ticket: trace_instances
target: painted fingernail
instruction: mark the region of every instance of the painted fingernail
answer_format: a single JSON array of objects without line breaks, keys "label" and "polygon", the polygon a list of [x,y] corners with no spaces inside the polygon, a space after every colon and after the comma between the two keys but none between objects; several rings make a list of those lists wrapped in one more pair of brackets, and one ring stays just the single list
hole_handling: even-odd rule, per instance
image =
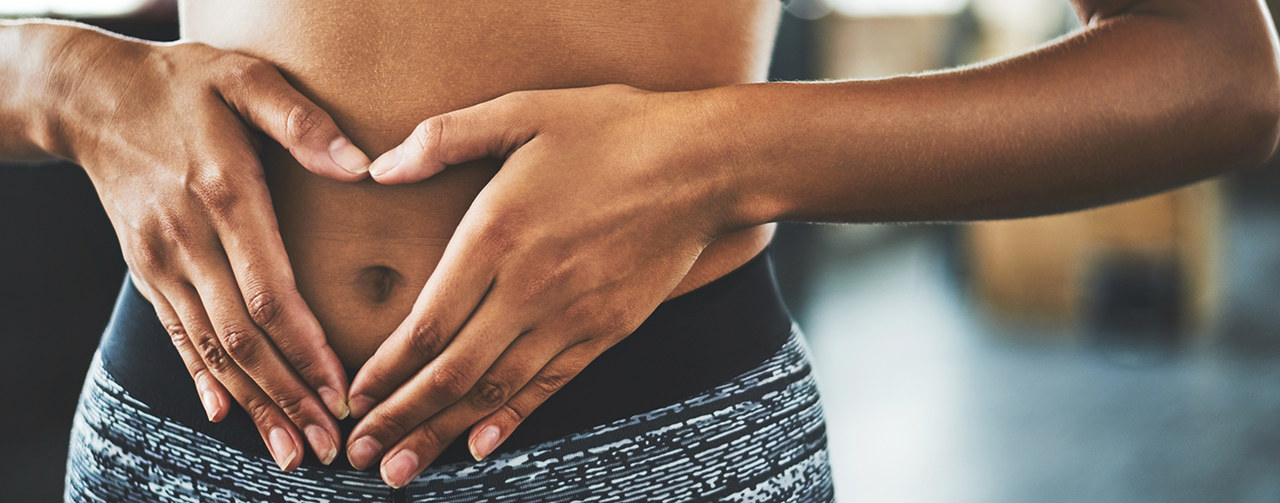
[{"label": "painted fingernail", "polygon": [[209,390],[206,390],[201,393],[201,398],[202,404],[206,411],[208,418],[211,422],[214,421],[219,411],[218,399],[215,393]]},{"label": "painted fingernail", "polygon": [[383,479],[386,483],[394,488],[400,488],[407,484],[412,478],[418,467],[418,457],[415,453],[408,449],[402,449],[383,464],[381,470]]},{"label": "painted fingernail", "polygon": [[493,425],[489,425],[482,428],[476,435],[470,448],[473,458],[478,462],[491,454],[498,444],[500,433],[499,428]]},{"label": "painted fingernail", "polygon": [[329,465],[337,455],[337,448],[336,443],[324,428],[317,425],[309,425],[304,428],[305,434],[314,451],[315,451],[322,464]]},{"label": "painted fingernail", "polygon": [[382,451],[382,445],[371,437],[366,436],[358,439],[351,443],[348,449],[348,457],[351,465],[359,470],[363,470],[368,467],[377,455]]},{"label": "painted fingernail", "polygon": [[281,469],[287,471],[287,468],[297,455],[297,453],[290,435],[282,428],[276,427],[269,432],[268,438],[273,457]]},{"label": "painted fingernail", "polygon": [[370,165],[370,161],[367,156],[346,137],[340,136],[329,144],[329,153],[332,161],[345,170],[353,174],[361,174],[367,171]]},{"label": "painted fingernail", "polygon": [[339,393],[332,388],[327,386],[323,386],[318,389],[319,394],[329,410],[338,420],[344,419],[349,415],[350,410],[346,402]]},{"label": "painted fingernail", "polygon": [[390,171],[398,165],[402,158],[401,147],[399,146],[394,148],[378,157],[369,167],[370,174],[374,176],[381,176]]},{"label": "painted fingernail", "polygon": [[362,417],[370,411],[375,406],[375,401],[371,398],[365,395],[358,395],[350,399],[350,414],[355,417]]}]

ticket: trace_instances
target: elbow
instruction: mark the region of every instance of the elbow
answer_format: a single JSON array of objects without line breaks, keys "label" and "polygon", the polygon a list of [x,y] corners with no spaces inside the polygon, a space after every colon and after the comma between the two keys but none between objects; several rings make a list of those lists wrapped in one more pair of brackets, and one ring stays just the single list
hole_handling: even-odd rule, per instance
[{"label": "elbow", "polygon": [[[1224,139],[1219,151],[1223,154],[1224,168],[1235,170],[1255,168],[1264,164],[1273,157],[1280,142],[1280,60],[1276,60],[1280,50],[1275,35],[1268,28],[1257,30],[1242,30],[1242,34],[1228,50],[1219,52],[1217,74],[1221,76],[1223,86],[1218,89],[1220,96],[1215,102],[1224,106],[1216,112],[1224,129],[1217,136]],[[1236,57],[1220,57],[1229,54]]]},{"label": "elbow", "polygon": [[1266,94],[1258,97],[1261,102],[1250,106],[1244,111],[1241,129],[1242,146],[1239,166],[1246,169],[1261,166],[1274,156],[1280,141],[1280,78],[1267,87]]},{"label": "elbow", "polygon": [[1205,169],[1200,174],[1209,176],[1259,167],[1272,158],[1280,141],[1280,45],[1270,25],[1270,18],[1253,8],[1221,9],[1202,4],[1195,14],[1172,24],[1177,29],[1166,36],[1165,45],[1173,47],[1176,54],[1163,62],[1163,71],[1178,73],[1181,77],[1169,81],[1181,84],[1166,88],[1173,117],[1165,116],[1177,123],[1175,144]]},{"label": "elbow", "polygon": [[1249,82],[1241,86],[1240,93],[1235,98],[1236,103],[1229,115],[1227,135],[1227,150],[1229,165],[1236,169],[1251,169],[1265,164],[1276,152],[1280,137],[1280,72],[1277,72],[1275,62],[1271,61],[1245,80]]},{"label": "elbow", "polygon": [[[1173,148],[1182,151],[1184,160],[1196,159],[1191,163],[1202,167],[1201,176],[1211,176],[1256,168],[1268,162],[1276,152],[1280,137],[1280,75],[1273,62],[1262,68],[1242,69],[1240,61],[1229,62],[1232,72],[1226,73],[1226,62],[1210,75],[1213,82],[1204,82],[1200,89],[1183,95],[1191,98],[1184,103],[1191,107],[1174,113],[1177,119],[1167,119],[1179,124],[1173,127],[1179,132],[1168,138]],[[1251,64],[1258,65],[1255,59]]]}]

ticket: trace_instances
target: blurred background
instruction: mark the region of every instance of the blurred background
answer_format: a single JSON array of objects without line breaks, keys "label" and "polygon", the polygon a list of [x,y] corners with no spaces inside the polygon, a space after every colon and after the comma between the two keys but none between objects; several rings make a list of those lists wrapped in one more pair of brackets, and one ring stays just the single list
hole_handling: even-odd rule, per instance
[{"label": "blurred background", "polygon": [[[1280,173],[1268,166],[1124,205],[1054,217],[960,225],[783,225],[775,245],[775,261],[787,303],[808,337],[824,397],[838,497],[841,501],[908,502],[1280,502],[1280,197]],[[68,430],[79,387],[125,271],[116,241],[89,181],[74,165],[0,165],[0,257],[5,281],[0,282],[0,378],[10,411],[0,414],[0,481],[7,501],[54,501],[60,498]],[[963,65],[1025,50],[1079,28],[1067,0],[792,0],[779,31],[772,78],[776,80],[871,78]],[[173,5],[145,0],[4,0],[0,16],[54,15],[82,20],[141,38],[171,41],[178,36]]]}]

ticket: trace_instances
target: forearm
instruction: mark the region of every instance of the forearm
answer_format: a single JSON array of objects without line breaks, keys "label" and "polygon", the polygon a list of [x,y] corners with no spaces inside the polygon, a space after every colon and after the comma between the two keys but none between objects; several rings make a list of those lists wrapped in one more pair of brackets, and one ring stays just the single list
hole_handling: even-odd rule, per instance
[{"label": "forearm", "polygon": [[1275,58],[1275,42],[1262,15],[1247,16],[1203,2],[1194,12],[1138,14],[1093,19],[1088,28],[1055,44],[1013,59],[955,71],[883,80],[801,84],[759,84],[711,90],[734,132],[727,143],[730,183],[741,224],[786,220],[855,222],[963,220],[1020,217],[1080,209],[1149,194],[1263,161],[1275,147],[1280,90]]},{"label": "forearm", "polygon": [[55,150],[53,137],[57,124],[49,105],[55,82],[62,70],[55,63],[69,47],[73,35],[71,26],[34,21],[0,21],[0,89],[5,89],[0,95],[0,158],[15,160],[35,160],[52,157],[50,151]]}]

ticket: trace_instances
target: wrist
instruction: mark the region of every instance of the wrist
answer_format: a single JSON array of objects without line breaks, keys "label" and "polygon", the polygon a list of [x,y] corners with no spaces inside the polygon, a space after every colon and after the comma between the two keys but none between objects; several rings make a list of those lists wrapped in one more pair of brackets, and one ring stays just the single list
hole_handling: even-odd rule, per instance
[{"label": "wrist", "polygon": [[107,43],[116,40],[93,29],[70,23],[52,22],[34,22],[21,25],[19,36],[28,50],[24,52],[18,97],[19,111],[15,114],[23,127],[23,135],[32,144],[43,152],[79,162],[76,152],[83,132],[96,130],[88,118],[78,111],[83,109],[80,102],[88,94],[96,96],[103,91],[87,81],[93,74],[97,59],[103,56],[107,49]]},{"label": "wrist", "polygon": [[5,120],[4,134],[8,137],[9,154],[17,154],[21,158],[35,158],[40,154],[56,154],[56,115],[53,110],[56,100],[48,95],[49,85],[59,70],[56,62],[59,53],[67,48],[66,44],[70,34],[61,26],[40,22],[5,22],[0,28],[4,30],[2,44],[6,49],[2,80],[7,84],[5,96],[0,97],[0,114]]},{"label": "wrist", "polygon": [[760,106],[752,103],[752,95],[768,84],[748,84],[716,88],[691,92],[700,103],[702,121],[698,121],[691,135],[695,138],[694,147],[705,156],[701,165],[705,168],[711,188],[711,197],[723,216],[719,230],[720,235],[779,220],[786,213],[783,199],[773,190],[779,187],[781,180],[771,179],[773,174],[782,171],[768,161],[767,156],[773,138],[760,136],[761,125],[757,115],[762,111]]}]

